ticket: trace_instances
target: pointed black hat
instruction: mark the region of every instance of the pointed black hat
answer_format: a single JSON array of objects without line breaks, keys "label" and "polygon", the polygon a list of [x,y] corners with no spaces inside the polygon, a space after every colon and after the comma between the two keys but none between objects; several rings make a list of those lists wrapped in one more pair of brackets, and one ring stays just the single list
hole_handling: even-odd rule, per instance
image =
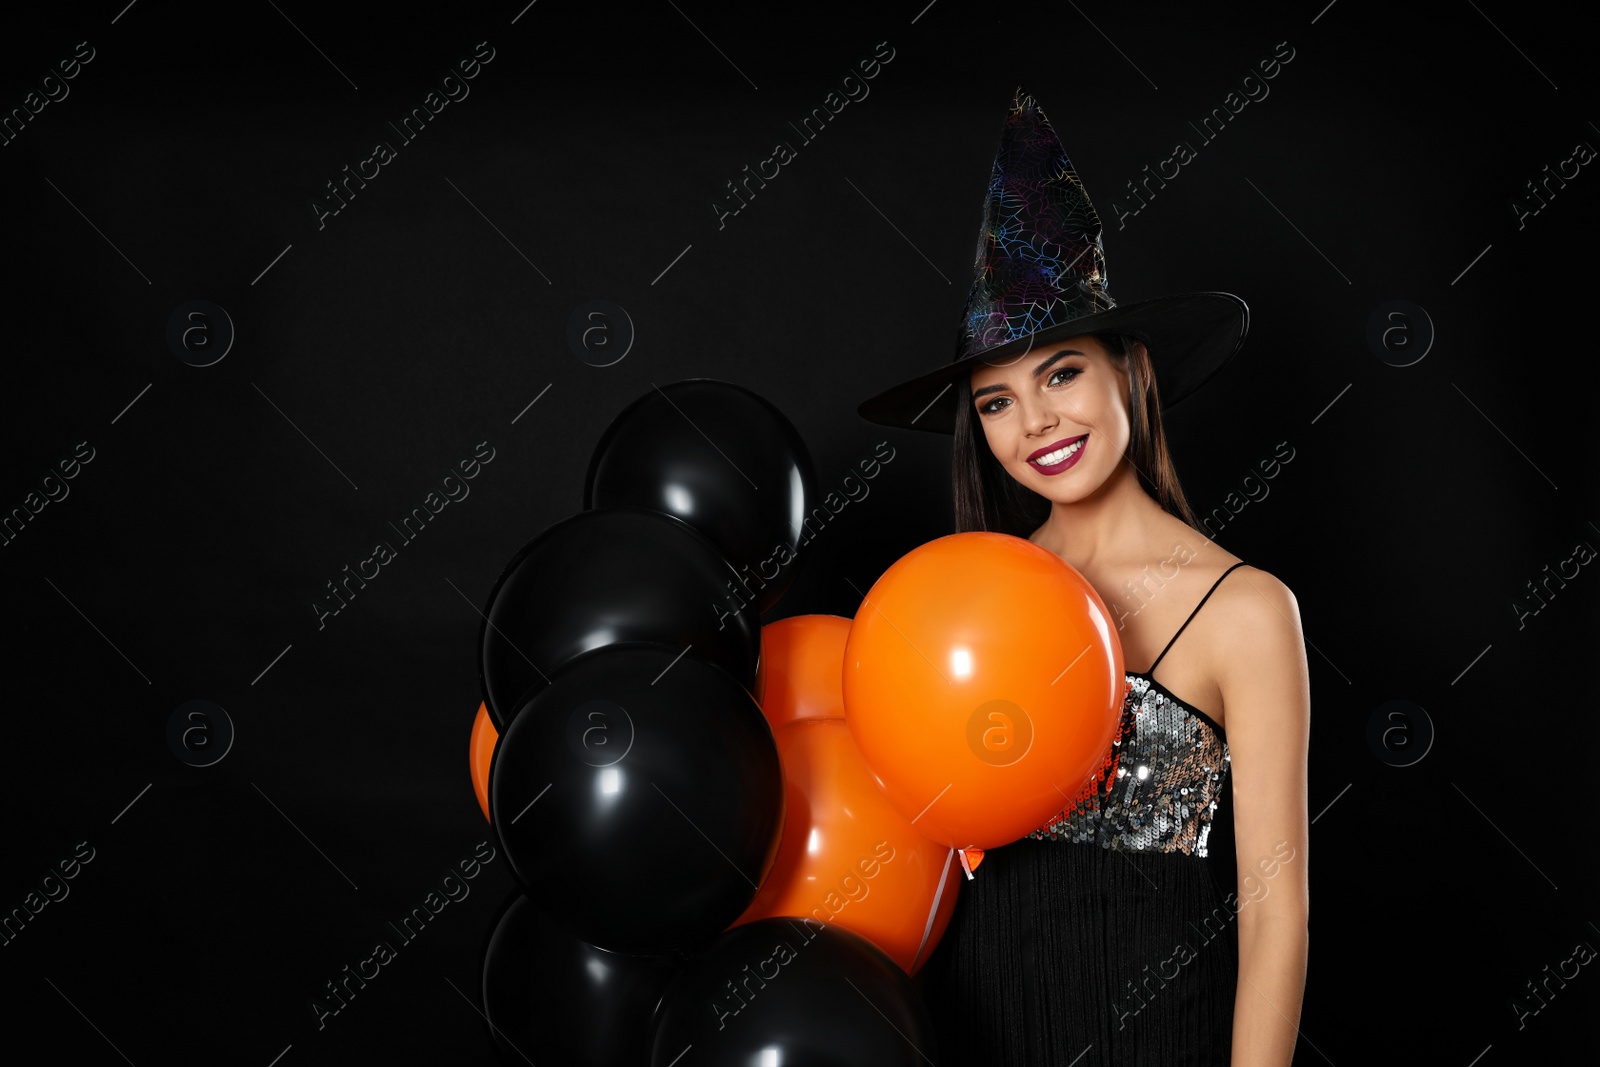
[{"label": "pointed black hat", "polygon": [[1171,408],[1211,378],[1242,345],[1249,324],[1246,302],[1229,293],[1203,292],[1153,298],[1119,306],[1108,292],[1099,217],[1039,103],[1019,85],[1004,125],[987,190],[977,244],[974,282],[967,301],[954,362],[879,393],[857,406],[859,415],[876,424],[953,434],[964,380],[979,360],[1000,366],[1016,362],[1037,346],[1078,334],[1112,332],[1136,337],[1145,343],[1156,371],[1163,411]]}]

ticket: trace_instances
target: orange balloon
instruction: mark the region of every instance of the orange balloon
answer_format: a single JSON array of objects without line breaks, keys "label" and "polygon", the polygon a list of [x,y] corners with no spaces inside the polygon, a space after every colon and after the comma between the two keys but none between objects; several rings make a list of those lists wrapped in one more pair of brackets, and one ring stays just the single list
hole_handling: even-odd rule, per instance
[{"label": "orange balloon", "polygon": [[498,733],[484,706],[481,702],[471,732],[469,747],[470,773],[473,787],[486,819],[489,819],[488,784],[491,761],[498,738]]},{"label": "orange balloon", "polygon": [[846,720],[861,754],[894,805],[924,836],[954,849],[987,849],[1020,839],[1070,803],[1111,748],[1125,687],[1122,650],[1110,614],[1089,581],[1056,555],[1023,538],[991,531],[948,535],[918,547],[898,560],[873,584],[851,625],[842,676]]},{"label": "orange balloon", "polygon": [[762,662],[765,668],[766,690],[761,706],[771,727],[775,729],[790,722],[818,718],[843,718],[842,669],[845,647],[851,624],[849,619],[836,615],[814,614],[785,618],[762,627]]},{"label": "orange balloon", "polygon": [[785,781],[786,814],[778,856],[751,905],[730,928],[765,917],[790,916],[835,923],[871,941],[911,975],[925,963],[947,928],[964,874],[955,852],[922,836],[888,801],[857,751],[847,724],[840,718],[794,721],[774,731]]}]

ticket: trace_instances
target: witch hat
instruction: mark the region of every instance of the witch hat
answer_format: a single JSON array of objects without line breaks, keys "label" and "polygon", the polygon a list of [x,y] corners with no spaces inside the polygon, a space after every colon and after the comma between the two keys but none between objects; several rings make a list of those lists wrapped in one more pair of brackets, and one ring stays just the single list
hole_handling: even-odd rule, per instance
[{"label": "witch hat", "polygon": [[1118,305],[1108,292],[1099,217],[1038,102],[1019,85],[1004,125],[985,200],[976,253],[975,277],[962,320],[954,362],[879,393],[857,406],[861,417],[881,425],[953,434],[960,404],[969,402],[960,386],[979,360],[999,366],[1019,362],[1031,349],[1078,334],[1112,332],[1134,336],[1146,344],[1157,375],[1163,410],[1170,409],[1212,377],[1242,345],[1249,322],[1246,302],[1227,292],[1196,292]]}]

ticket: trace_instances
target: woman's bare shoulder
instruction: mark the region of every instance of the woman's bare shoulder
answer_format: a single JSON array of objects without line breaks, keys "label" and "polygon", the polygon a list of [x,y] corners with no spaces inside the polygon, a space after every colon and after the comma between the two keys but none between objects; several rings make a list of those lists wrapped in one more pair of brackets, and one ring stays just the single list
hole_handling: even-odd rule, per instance
[{"label": "woman's bare shoulder", "polygon": [[1225,636],[1221,644],[1233,650],[1233,657],[1253,658],[1257,655],[1273,657],[1305,646],[1298,601],[1290,587],[1272,573],[1249,564],[1239,567],[1222,582],[1213,598],[1217,612],[1213,633]]},{"label": "woman's bare shoulder", "polygon": [[1298,604],[1293,592],[1283,581],[1273,574],[1256,566],[1247,563],[1235,571],[1218,591],[1218,596],[1223,598],[1222,588],[1228,589],[1224,602],[1232,604],[1234,610],[1259,612],[1268,607],[1282,611],[1298,612]]}]

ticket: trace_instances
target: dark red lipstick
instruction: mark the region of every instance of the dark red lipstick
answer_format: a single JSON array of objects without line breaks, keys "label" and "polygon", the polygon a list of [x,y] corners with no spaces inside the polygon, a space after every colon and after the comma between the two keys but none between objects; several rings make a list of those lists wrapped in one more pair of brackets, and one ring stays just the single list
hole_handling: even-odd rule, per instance
[{"label": "dark red lipstick", "polygon": [[[1082,456],[1086,448],[1088,433],[1058,441],[1037,450],[1026,459],[1029,465],[1042,474],[1053,475],[1060,474],[1074,466]],[[1054,464],[1045,465],[1038,462],[1041,458],[1070,446],[1077,442],[1076,450]]]}]

